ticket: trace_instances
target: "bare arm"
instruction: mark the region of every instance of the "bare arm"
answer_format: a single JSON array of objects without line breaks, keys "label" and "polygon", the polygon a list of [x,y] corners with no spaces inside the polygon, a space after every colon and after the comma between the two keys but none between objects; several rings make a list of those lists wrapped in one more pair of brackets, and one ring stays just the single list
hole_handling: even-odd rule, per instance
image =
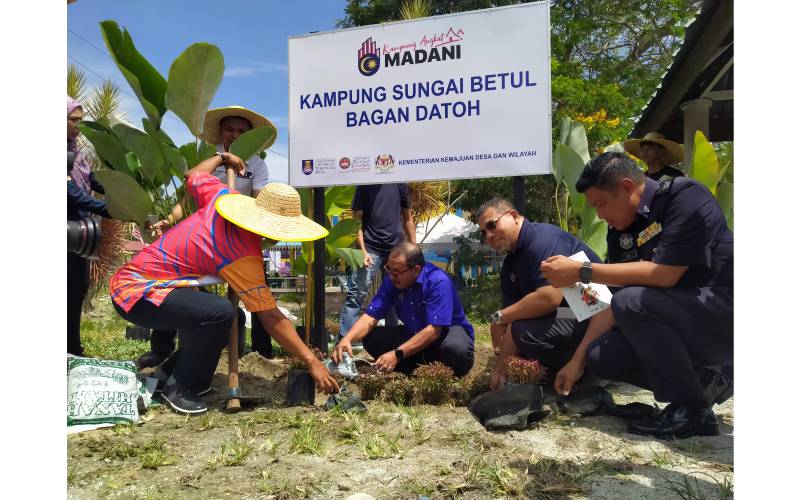
[{"label": "bare arm", "polygon": [[277,307],[266,311],[257,312],[258,317],[264,327],[279,344],[306,364],[310,373],[317,383],[318,388],[325,393],[338,392],[339,388],[337,383],[330,375],[328,371],[301,340],[294,328]]},{"label": "bare arm", "polygon": [[521,319],[537,318],[551,313],[557,309],[563,298],[562,292],[558,289],[551,286],[544,286],[526,295],[519,301],[501,310],[502,314],[502,322],[508,324]]},{"label": "bare arm", "polygon": [[416,225],[410,208],[401,208],[401,213],[404,221],[404,225],[403,225],[408,241],[412,243],[416,243]]},{"label": "bare arm", "polygon": [[409,356],[417,353],[423,350],[438,339],[443,327],[439,326],[428,325],[418,332],[407,341],[399,346],[397,347],[403,351],[404,356]]},{"label": "bare arm", "polygon": [[[633,285],[659,287],[673,287],[680,279],[687,270],[689,266],[674,266],[645,261],[608,264],[592,263],[592,282],[621,287]],[[553,286],[560,287],[570,286],[579,281],[579,270],[582,263],[563,256],[553,256],[544,261],[541,266],[543,275]]]}]

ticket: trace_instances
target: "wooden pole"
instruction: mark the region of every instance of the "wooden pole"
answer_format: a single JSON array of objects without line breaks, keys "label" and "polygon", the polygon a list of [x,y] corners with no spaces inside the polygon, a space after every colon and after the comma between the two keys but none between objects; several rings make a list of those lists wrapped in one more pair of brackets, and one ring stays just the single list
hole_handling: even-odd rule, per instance
[{"label": "wooden pole", "polygon": [[[325,327],[325,298],[326,300],[324,270],[326,255],[325,239],[323,238],[313,242],[315,256],[313,268],[314,300],[314,326],[313,343],[324,355],[328,350],[328,340]],[[319,224],[324,226],[326,222],[325,204],[324,199],[325,187],[318,187],[313,189],[313,203],[314,207],[313,216],[313,220]]]},{"label": "wooden pole", "polygon": [[[228,394],[226,400],[226,410],[230,412],[237,412],[241,410],[240,394],[238,376],[238,297],[235,291],[228,284],[228,298],[232,303],[234,310],[234,317],[228,337]],[[228,167],[226,172],[228,185],[231,189],[235,189],[235,183],[236,175],[233,168]]]}]

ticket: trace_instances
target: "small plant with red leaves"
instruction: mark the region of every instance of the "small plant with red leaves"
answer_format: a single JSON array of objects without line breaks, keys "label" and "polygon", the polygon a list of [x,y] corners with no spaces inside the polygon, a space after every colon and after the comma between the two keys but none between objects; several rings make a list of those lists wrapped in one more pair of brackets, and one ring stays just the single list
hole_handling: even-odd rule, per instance
[{"label": "small plant with red leaves", "polygon": [[375,399],[379,396],[385,385],[398,376],[394,373],[381,371],[374,367],[370,367],[361,368],[353,383],[359,387],[361,399],[365,401]]},{"label": "small plant with red leaves", "polygon": [[413,381],[416,388],[418,398],[424,403],[435,405],[439,405],[452,400],[452,396],[453,386],[455,382],[454,372],[451,368],[439,362],[422,365],[415,369],[413,373]]},{"label": "small plant with red leaves", "polygon": [[541,364],[538,360],[528,360],[514,356],[506,359],[506,372],[507,382],[521,384],[536,384],[540,381],[544,374],[546,369]]},{"label": "small plant with red leaves", "polygon": [[396,373],[396,377],[391,380],[383,387],[382,394],[383,400],[394,403],[398,405],[409,405],[413,401],[415,392],[415,386],[411,379],[402,374]]}]

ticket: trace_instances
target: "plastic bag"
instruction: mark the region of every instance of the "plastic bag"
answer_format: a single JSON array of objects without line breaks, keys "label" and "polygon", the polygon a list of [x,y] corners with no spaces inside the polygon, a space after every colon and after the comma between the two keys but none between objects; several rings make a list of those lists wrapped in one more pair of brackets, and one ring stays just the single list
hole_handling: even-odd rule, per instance
[{"label": "plastic bag", "polygon": [[346,380],[351,380],[358,375],[358,371],[356,367],[355,360],[345,351],[342,356],[342,360],[338,365],[331,359],[326,359],[323,363],[328,369],[331,375],[341,374]]}]

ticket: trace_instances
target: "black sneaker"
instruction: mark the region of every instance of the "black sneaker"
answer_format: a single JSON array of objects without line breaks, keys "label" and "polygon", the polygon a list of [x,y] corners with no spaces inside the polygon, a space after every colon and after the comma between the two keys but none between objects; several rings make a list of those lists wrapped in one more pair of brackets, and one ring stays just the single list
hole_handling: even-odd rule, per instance
[{"label": "black sneaker", "polygon": [[144,368],[156,367],[162,363],[171,356],[170,354],[160,353],[150,351],[142,355],[134,361],[136,366],[137,370],[141,370]]},{"label": "black sneaker", "polygon": [[[156,386],[154,390],[154,394],[161,393],[170,375],[170,374],[165,373],[162,369],[160,365],[151,375],[151,377],[156,378],[158,381]],[[204,396],[212,391],[212,388],[210,384],[209,386],[203,389],[196,392],[197,396]]]},{"label": "black sneaker", "polygon": [[722,371],[711,370],[713,371],[713,375],[710,381],[703,391],[706,398],[710,405],[721,404],[728,400],[733,394],[733,380]]},{"label": "black sneaker", "polygon": [[165,385],[162,391],[162,397],[177,412],[183,414],[198,414],[206,412],[208,408],[205,403],[201,400],[200,396],[190,389],[177,383],[174,376],[170,376]]},{"label": "black sneaker", "polygon": [[719,426],[716,417],[711,408],[699,409],[691,408],[675,403],[671,403],[652,420],[646,421],[629,422],[627,428],[628,433],[652,436],[661,439],[682,439],[694,436],[715,436],[719,434]]}]

